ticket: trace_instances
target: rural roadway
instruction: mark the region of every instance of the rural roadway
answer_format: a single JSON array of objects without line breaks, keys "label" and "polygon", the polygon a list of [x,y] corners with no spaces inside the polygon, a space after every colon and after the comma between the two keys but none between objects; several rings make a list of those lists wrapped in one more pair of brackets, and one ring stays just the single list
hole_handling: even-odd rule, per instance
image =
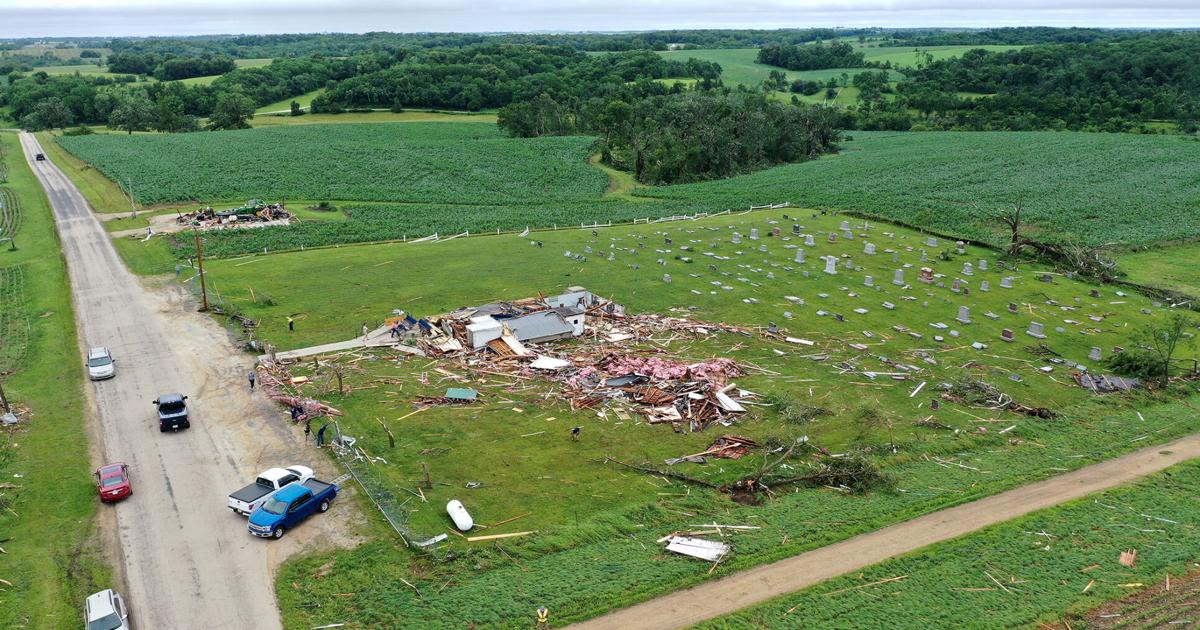
[{"label": "rural roadway", "polygon": [[[71,283],[81,349],[81,364],[62,369],[82,369],[84,346],[107,345],[117,360],[117,376],[88,387],[91,459],[129,463],[135,495],[121,503],[101,508],[100,542],[116,564],[119,585],[138,629],[224,628],[266,630],[282,627],[274,596],[273,571],[284,557],[300,549],[345,544],[345,513],[353,509],[348,500],[279,541],[263,541],[247,534],[245,519],[226,509],[226,495],[252,480],[259,470],[277,465],[310,464],[320,473],[333,472],[328,459],[306,445],[269,400],[248,390],[246,374],[253,359],[237,352],[221,325],[196,312],[192,298],[179,288],[145,286],[124,266],[111,241],[78,189],[51,161],[33,160],[42,150],[34,136],[23,132],[20,139],[28,162],[43,185],[51,203]],[[191,428],[177,433],[159,433],[153,399],[168,392],[186,393],[193,417]]]},{"label": "rural roadway", "polygon": [[689,627],[703,621],[763,602],[922,548],[935,543],[955,538],[992,525],[1131,482],[1181,462],[1200,457],[1200,434],[1193,434],[1167,444],[1147,447],[1126,455],[975,501],[932,513],[789,558],[670,594],[571,626],[577,630],[664,630]]}]

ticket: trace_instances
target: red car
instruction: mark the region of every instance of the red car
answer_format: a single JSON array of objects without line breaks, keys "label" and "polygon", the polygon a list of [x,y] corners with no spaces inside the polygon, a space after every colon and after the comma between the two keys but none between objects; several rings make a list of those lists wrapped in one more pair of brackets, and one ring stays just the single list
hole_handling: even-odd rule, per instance
[{"label": "red car", "polygon": [[127,465],[123,463],[112,463],[101,467],[94,474],[101,502],[115,502],[129,496],[133,493]]}]

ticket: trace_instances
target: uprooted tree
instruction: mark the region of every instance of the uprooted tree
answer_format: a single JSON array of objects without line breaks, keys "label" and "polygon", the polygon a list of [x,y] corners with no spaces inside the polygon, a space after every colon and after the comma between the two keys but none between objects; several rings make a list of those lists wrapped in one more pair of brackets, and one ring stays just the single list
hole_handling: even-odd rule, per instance
[{"label": "uprooted tree", "polygon": [[1011,206],[991,213],[992,218],[1004,226],[1008,233],[1008,242],[1005,252],[1011,255],[1031,254],[1036,257],[1052,261],[1057,267],[1074,272],[1082,276],[1106,282],[1118,279],[1120,272],[1115,261],[1104,253],[1104,246],[1090,246],[1070,240],[1059,243],[1042,242],[1029,238],[1024,234],[1023,205],[1018,202]]},{"label": "uprooted tree", "polygon": [[1173,359],[1180,347],[1194,345],[1194,337],[1188,330],[1196,327],[1189,318],[1181,313],[1175,313],[1167,321],[1147,327],[1138,332],[1134,338],[1138,345],[1153,362],[1153,373],[1164,386],[1170,379]]}]

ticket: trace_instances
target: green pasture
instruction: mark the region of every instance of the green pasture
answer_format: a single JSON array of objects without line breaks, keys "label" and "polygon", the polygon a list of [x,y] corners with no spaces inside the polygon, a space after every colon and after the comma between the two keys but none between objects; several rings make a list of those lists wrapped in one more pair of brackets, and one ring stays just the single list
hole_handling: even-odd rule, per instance
[{"label": "green pasture", "polygon": [[312,99],[323,91],[323,88],[290,98],[285,99],[260,107],[256,110],[256,114],[260,114],[272,112],[290,112],[290,104],[294,101],[299,103],[300,107],[307,111],[310,106]]},{"label": "green pasture", "polygon": [[[978,628],[1068,627],[1077,629],[1090,628],[1081,614],[1105,602],[1144,589],[1162,590],[1165,576],[1194,572],[1197,546],[1200,542],[1200,510],[1194,498],[1200,490],[1200,463],[1183,463],[1138,483],[1042,511],[910,554],[698,626],[703,629],[833,627],[922,629],[931,627]],[[1174,616],[1167,610],[1157,610],[1148,602],[1111,621],[1123,628],[1163,628],[1186,623],[1194,613],[1190,603],[1178,605]],[[1122,551],[1139,550],[1135,567],[1124,567],[1117,562]],[[894,580],[873,586],[868,585],[879,580]]]},{"label": "green pasture", "polygon": [[[916,47],[869,47],[861,49],[865,56],[866,61],[882,63],[891,62],[894,67],[913,67],[917,64]],[[958,46],[942,46],[920,47],[919,51],[931,53],[933,60],[939,60],[962,56],[965,52],[976,49],[982,49],[993,52],[1001,52],[1023,48],[1019,45],[960,45]]]},{"label": "green pasture", "polygon": [[1140,284],[1168,289],[1192,296],[1200,297],[1200,243],[1188,243],[1184,244],[1157,248],[1142,249],[1122,254],[1118,259],[1119,266],[1127,275],[1127,279]]},{"label": "green pasture", "polygon": [[[0,133],[0,143],[5,148],[8,183],[3,186],[19,199],[22,214],[15,251],[0,245],[0,278],[9,279],[0,286],[0,323],[4,328],[4,350],[0,352],[0,380],[10,401],[19,409],[29,409],[17,429],[0,428],[0,506],[0,548],[0,576],[7,581],[0,590],[0,627],[57,629],[78,623],[82,600],[90,593],[113,585],[93,538],[97,501],[90,474],[87,437],[84,429],[83,378],[67,277],[46,196],[26,164],[16,134]],[[10,281],[18,274],[24,282]],[[15,343],[24,348],[13,352]]]},{"label": "green pasture", "polygon": [[[970,245],[961,257],[942,239],[925,264],[952,279],[966,262],[989,258],[989,270],[970,277],[970,296],[914,281],[925,236],[882,223],[864,231],[860,220],[791,209],[660,224],[540,232],[524,239],[511,235],[455,239],[449,242],[355,246],[207,262],[210,293],[260,322],[257,338],[288,348],[352,338],[364,322],[375,325],[397,308],[422,316],[493,300],[549,294],[578,283],[641,312],[673,314],[758,328],[773,322],[815,346],[725,333],[642,346],[690,361],[727,355],[752,368],[736,382],[746,389],[828,409],[831,415],[792,425],[770,408],[757,408],[736,426],[687,435],[621,418],[613,409],[571,411],[552,384],[533,376],[517,379],[463,369],[455,363],[373,352],[347,366],[345,397],[331,390],[330,359],[297,364],[295,373],[312,379],[301,389],[342,409],[341,427],[377,460],[370,469],[405,500],[428,464],[435,487],[407,503],[413,535],[431,536],[449,527],[441,505],[453,497],[464,501],[483,525],[532,513],[486,533],[538,530],[537,536],[493,545],[450,539],[443,561],[432,564],[397,547],[390,534],[353,551],[303,557],[284,566],[277,588],[287,624],[309,627],[351,618],[364,626],[410,622],[438,628],[474,620],[481,627],[522,627],[537,604],[549,605],[559,621],[583,618],[711,577],[705,565],[662,555],[654,539],[694,522],[761,523],[765,530],[737,538],[737,559],[711,575],[768,561],[1194,430],[1197,422],[1188,406],[1161,395],[1094,397],[1072,383],[1067,369],[1029,351],[1037,342],[1023,333],[1029,322],[1045,320],[1053,352],[1085,364],[1088,347],[1126,344],[1131,331],[1168,313],[1145,298],[1055,277],[1052,284],[1037,280],[1042,269],[1014,260],[1015,270],[1001,272],[995,252]],[[703,450],[714,436],[724,432],[789,441],[801,435],[836,452],[858,443],[897,477],[902,492],[855,497],[825,490],[788,491],[762,507],[739,507],[720,494],[601,463],[604,457],[662,466],[662,459]],[[1054,407],[1062,415],[1047,421],[951,403],[928,409],[939,383],[965,375],[986,380],[1026,404]],[[470,408],[439,407],[412,414],[416,397],[463,385],[478,388],[484,399]],[[672,470],[720,483],[758,469],[755,459],[679,465]],[[789,234],[793,220],[821,236],[803,266],[792,262],[797,239],[765,236],[774,226]],[[897,362],[921,366],[922,373],[904,381],[862,375]],[[848,256],[859,269],[824,275],[818,255]],[[856,239],[829,244],[824,236],[845,219],[856,225]],[[910,289],[890,285],[893,270],[906,262]],[[764,237],[735,246],[729,241],[734,228],[746,237],[753,227]],[[881,410],[884,422],[864,428],[861,421],[865,408]],[[398,575],[418,586],[424,597],[394,587]],[[970,305],[972,324],[954,322],[959,305]],[[1012,290],[997,286],[1006,272],[1017,277]],[[929,326],[938,320],[952,326],[958,338]],[[998,339],[1005,326],[1018,334],[1011,345]],[[568,439],[571,426],[584,426],[581,442]],[[570,342],[545,350],[571,357]],[[562,255],[593,249],[584,263]],[[390,447],[380,421],[396,433],[396,447]],[[877,244],[876,256],[862,254],[867,240]],[[923,336],[917,339],[891,327],[899,324]],[[285,330],[288,315],[298,320],[295,333]],[[335,592],[356,592],[350,601],[331,597]],[[321,581],[310,576],[332,560]],[[439,367],[468,380],[448,379]],[[868,274],[881,286],[864,286]]]},{"label": "green pasture", "polygon": [[496,113],[475,113],[443,111],[407,110],[398,114],[388,111],[348,112],[337,114],[307,114],[300,116],[291,116],[287,114],[258,114],[248,122],[254,128],[301,125],[349,124],[374,123],[464,123],[477,124],[482,123],[494,125],[496,121]]}]

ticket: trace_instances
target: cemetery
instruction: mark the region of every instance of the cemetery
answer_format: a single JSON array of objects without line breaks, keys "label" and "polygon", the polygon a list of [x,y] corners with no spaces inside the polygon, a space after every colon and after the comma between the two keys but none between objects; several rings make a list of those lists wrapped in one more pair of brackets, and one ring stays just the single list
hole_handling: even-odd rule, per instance
[{"label": "cemetery", "polygon": [[[363,320],[380,326],[396,311],[433,322],[450,313],[466,327],[482,323],[471,304],[556,303],[554,296],[587,290],[590,300],[581,335],[521,344],[519,352],[497,338],[472,344],[463,329],[450,353],[364,347],[287,364],[290,393],[336,407],[340,432],[356,440],[345,456],[391,494],[406,541],[429,541],[446,531],[445,501],[460,500],[480,523],[516,521],[486,533],[522,533],[504,548],[528,560],[587,550],[628,527],[647,534],[621,545],[621,556],[636,564],[662,553],[655,540],[672,532],[692,531],[686,512],[758,528],[733,534],[721,565],[745,567],[790,553],[771,532],[802,530],[805,517],[825,509],[865,510],[880,523],[953,503],[969,486],[995,491],[1045,471],[1072,469],[1100,453],[1135,448],[1144,433],[1161,440],[1186,429],[1173,415],[1149,413],[1144,380],[1113,372],[1108,358],[1138,348],[1138,336],[1186,312],[1133,291],[1087,282],[1064,271],[988,249],[854,217],[787,208],[677,221],[493,236],[451,241],[373,245],[271,255],[270,268],[235,260],[212,262],[211,281],[260,324],[261,338],[287,349],[342,339]],[[689,571],[687,557],[636,570],[641,579],[675,589],[680,572],[704,579],[708,564]],[[452,536],[404,553],[493,558],[477,544]],[[858,526],[839,525],[801,538],[829,541],[850,535]],[[444,404],[448,387],[476,392],[471,404]],[[292,336],[281,327],[284,312],[305,317]],[[339,270],[336,278],[296,272],[316,264]],[[438,564],[445,581],[467,565]],[[248,289],[272,296],[276,304],[253,302]],[[604,314],[601,304],[620,304],[623,314]],[[1195,348],[1183,343],[1178,359],[1195,357]],[[399,264],[424,274],[395,274]]]}]

